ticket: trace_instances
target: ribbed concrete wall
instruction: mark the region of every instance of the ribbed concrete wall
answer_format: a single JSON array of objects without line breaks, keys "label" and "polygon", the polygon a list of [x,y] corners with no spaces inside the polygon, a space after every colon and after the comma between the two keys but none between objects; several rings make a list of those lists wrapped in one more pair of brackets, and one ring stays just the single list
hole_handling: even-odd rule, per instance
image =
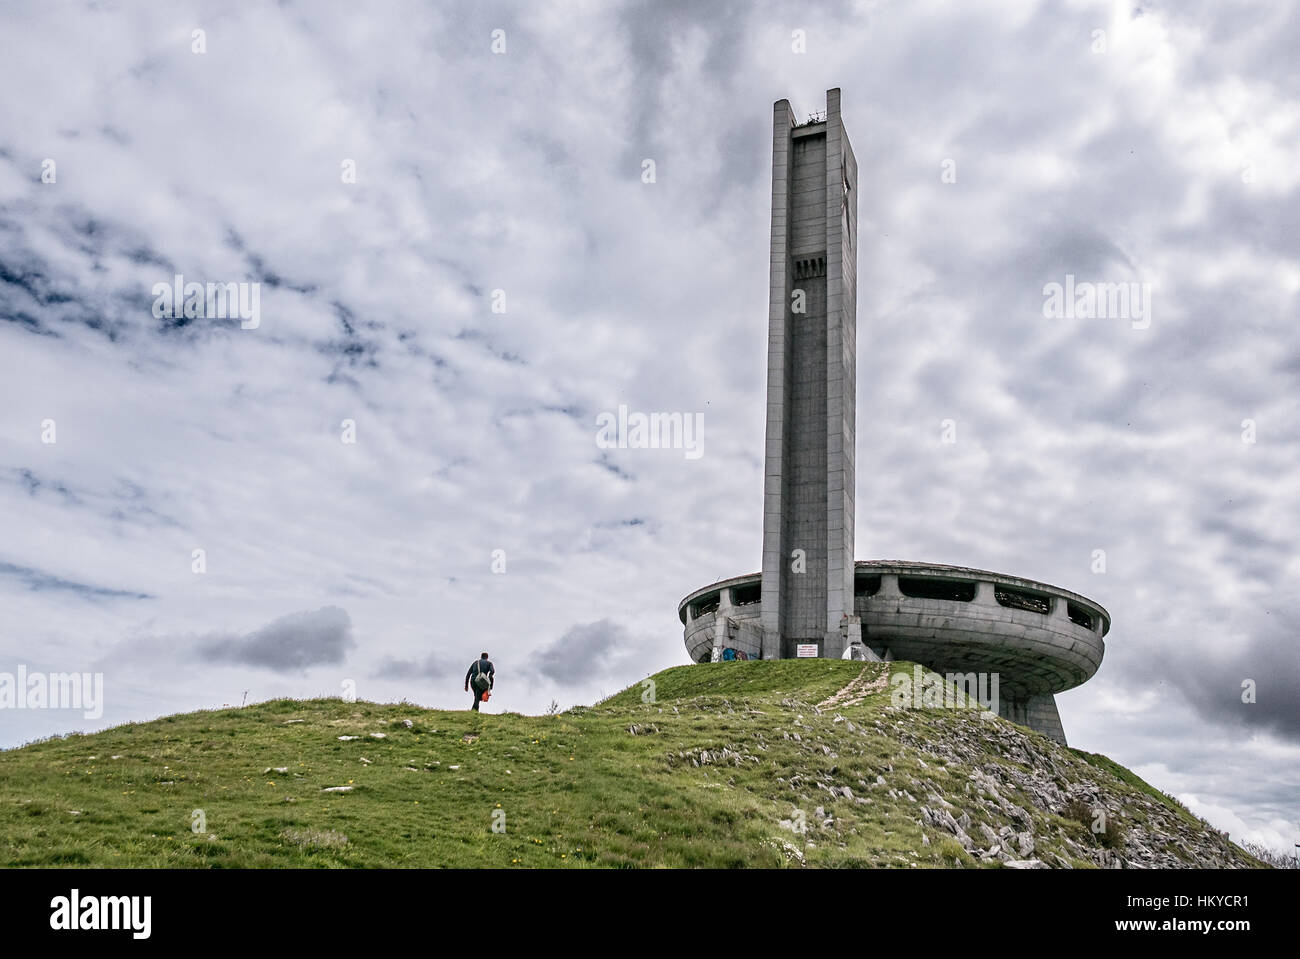
[{"label": "ribbed concrete wall", "polygon": [[[787,312],[786,323],[789,359],[784,393],[786,408],[782,471],[786,503],[783,518],[784,569],[781,580],[782,656],[792,656],[796,643],[821,642],[826,634],[827,546],[828,528],[826,454],[827,445],[826,310],[826,270],[800,264],[825,263],[826,136],[824,132],[793,138],[791,156],[790,218],[791,299],[800,290],[804,313]],[[804,552],[806,568],[802,573],[793,572],[789,558],[795,548]]]},{"label": "ribbed concrete wall", "polygon": [[839,626],[842,616],[854,614],[856,339],[857,169],[849,139],[841,120],[839,88],[827,91],[825,182],[825,204],[827,291],[826,318],[826,378],[827,408],[826,477],[828,554],[826,638],[825,655],[839,658],[845,648]]},{"label": "ribbed concrete wall", "polygon": [[798,643],[816,643],[822,655],[839,657],[841,617],[852,614],[854,515],[855,295],[856,165],[840,120],[838,89],[828,91],[826,121],[798,126],[787,100],[774,107],[772,218],[769,310],[769,353],[762,596],[765,659],[793,656]]},{"label": "ribbed concrete wall", "polygon": [[790,288],[789,223],[791,131],[796,121],[788,100],[780,100],[774,106],[772,148],[772,180],[767,392],[764,491],[762,579],[762,623],[764,634],[763,658],[780,658],[782,629],[784,624],[781,597],[785,557],[784,526],[785,492],[784,476],[786,424],[786,393],[790,362],[788,343],[788,292]]}]

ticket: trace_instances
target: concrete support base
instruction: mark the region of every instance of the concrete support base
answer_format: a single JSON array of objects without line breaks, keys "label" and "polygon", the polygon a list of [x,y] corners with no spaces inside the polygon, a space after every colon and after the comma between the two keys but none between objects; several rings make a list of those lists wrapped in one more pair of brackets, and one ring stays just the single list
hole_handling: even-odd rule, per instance
[{"label": "concrete support base", "polygon": [[1025,726],[1050,738],[1064,745],[1068,745],[1054,698],[1051,694],[1042,694],[1028,697],[1022,700],[1015,700],[1004,697],[999,700],[998,714],[1002,717]]},{"label": "concrete support base", "polygon": [[1068,745],[1054,697],[1050,694],[1029,697],[1026,706],[1029,727],[1055,740],[1063,745]]}]

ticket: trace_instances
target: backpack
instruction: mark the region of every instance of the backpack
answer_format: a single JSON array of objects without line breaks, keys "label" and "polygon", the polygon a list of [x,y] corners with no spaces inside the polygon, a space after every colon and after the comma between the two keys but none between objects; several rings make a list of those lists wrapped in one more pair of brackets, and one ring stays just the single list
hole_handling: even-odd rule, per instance
[{"label": "backpack", "polygon": [[474,689],[480,693],[489,688],[490,684],[490,680],[488,674],[482,670],[481,665],[482,659],[474,663],[474,675],[471,680],[471,684]]}]

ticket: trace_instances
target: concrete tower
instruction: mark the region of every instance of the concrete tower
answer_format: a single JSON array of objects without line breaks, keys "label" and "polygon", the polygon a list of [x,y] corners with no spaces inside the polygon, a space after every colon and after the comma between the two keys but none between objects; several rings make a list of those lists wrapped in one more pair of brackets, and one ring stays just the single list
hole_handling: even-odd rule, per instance
[{"label": "concrete tower", "polygon": [[1053,695],[1084,683],[1099,668],[1112,618],[1102,605],[1069,590],[1021,577],[965,567],[900,560],[854,561],[854,486],[857,208],[855,158],[840,119],[840,90],[828,90],[825,116],[798,124],[787,100],[777,101],[774,112],[768,373],[762,569],[697,588],[677,604],[687,653],[694,663],[815,656],[914,662],[935,671],[953,686],[984,683],[987,697],[975,696],[988,709],[1065,743],[1065,735]]},{"label": "concrete tower", "polygon": [[761,595],[762,658],[769,659],[796,657],[798,647],[815,645],[819,656],[839,658],[848,642],[859,641],[860,630],[854,614],[854,460],[856,380],[856,162],[840,115],[840,89],[827,90],[825,118],[798,123],[787,99],[774,105],[768,370]]}]

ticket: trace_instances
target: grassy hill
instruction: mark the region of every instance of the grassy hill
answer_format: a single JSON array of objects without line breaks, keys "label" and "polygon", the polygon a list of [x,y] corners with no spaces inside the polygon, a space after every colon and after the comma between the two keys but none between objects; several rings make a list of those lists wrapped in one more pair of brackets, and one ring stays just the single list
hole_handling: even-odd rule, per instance
[{"label": "grassy hill", "polygon": [[[559,867],[563,866],[772,867],[830,866],[967,867],[1041,862],[1050,866],[1259,864],[1178,804],[1106,758],[1070,750],[1014,724],[966,709],[891,707],[889,676],[912,665],[806,660],[692,665],[667,670],[641,683],[598,704],[551,716],[485,715],[331,699],[274,701],[242,708],[198,712],[44,741],[0,754],[0,866],[195,867]],[[1104,813],[1105,831],[1091,828]]]}]

